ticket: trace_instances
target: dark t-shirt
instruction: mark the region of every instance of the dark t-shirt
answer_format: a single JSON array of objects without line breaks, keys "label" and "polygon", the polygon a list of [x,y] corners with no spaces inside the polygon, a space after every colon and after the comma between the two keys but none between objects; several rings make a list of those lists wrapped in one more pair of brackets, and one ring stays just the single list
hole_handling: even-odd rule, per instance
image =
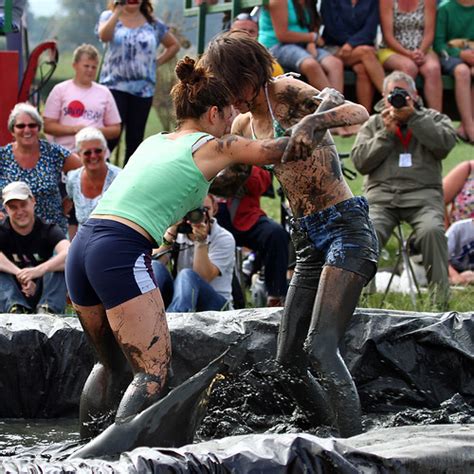
[{"label": "dark t-shirt", "polygon": [[30,234],[23,236],[14,231],[11,226],[8,217],[4,222],[0,224],[0,250],[6,257],[20,268],[30,267],[34,267],[51,258],[55,248],[58,243],[66,238],[59,226],[55,224],[47,224],[36,216],[33,229]]}]

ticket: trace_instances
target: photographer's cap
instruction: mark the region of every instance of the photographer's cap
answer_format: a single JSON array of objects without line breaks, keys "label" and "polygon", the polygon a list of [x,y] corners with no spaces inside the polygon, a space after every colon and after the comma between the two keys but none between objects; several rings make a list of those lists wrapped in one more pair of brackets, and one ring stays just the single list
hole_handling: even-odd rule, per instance
[{"label": "photographer's cap", "polygon": [[16,199],[21,200],[25,200],[29,198],[33,197],[32,191],[26,183],[21,181],[16,181],[10,183],[2,189],[2,200],[4,205],[9,201]]}]

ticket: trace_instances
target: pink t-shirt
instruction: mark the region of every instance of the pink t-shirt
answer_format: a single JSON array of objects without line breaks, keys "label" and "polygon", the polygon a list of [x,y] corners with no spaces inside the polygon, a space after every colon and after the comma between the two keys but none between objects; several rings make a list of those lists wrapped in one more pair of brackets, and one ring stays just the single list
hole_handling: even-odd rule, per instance
[{"label": "pink t-shirt", "polygon": [[[58,120],[60,124],[74,126],[78,125],[93,126],[99,128],[105,126],[121,123],[120,115],[113,96],[108,88],[95,82],[88,88],[79,87],[71,80],[67,80],[56,85],[47,98],[43,115],[44,117]],[[75,146],[75,139],[74,135],[66,135],[68,136],[51,137],[51,141],[59,144],[72,151]]]}]

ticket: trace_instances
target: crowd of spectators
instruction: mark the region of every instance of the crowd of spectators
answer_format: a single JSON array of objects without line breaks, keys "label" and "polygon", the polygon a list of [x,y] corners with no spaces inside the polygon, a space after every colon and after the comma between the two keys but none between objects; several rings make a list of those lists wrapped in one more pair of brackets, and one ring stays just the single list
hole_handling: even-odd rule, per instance
[{"label": "crowd of spectators", "polygon": [[[441,162],[458,139],[474,145],[474,6],[471,0],[325,0],[272,0],[255,16],[245,12],[237,16],[230,28],[244,31],[267,47],[274,57],[274,77],[290,71],[301,73],[311,85],[319,89],[329,86],[340,91],[344,90],[344,67],[354,71],[356,100],[372,112],[376,93],[382,96],[377,113],[362,127],[340,127],[331,131],[345,135],[358,134],[352,156],[356,169],[366,176],[365,190],[381,247],[388,239],[395,224],[407,220],[416,231],[415,243],[421,252],[429,281],[446,302],[449,284],[473,284],[474,256],[473,205],[474,161],[463,162],[442,180]],[[49,244],[40,262],[29,258],[29,249],[18,258],[1,242],[0,257],[11,261],[0,269],[3,286],[14,283],[16,298],[2,301],[3,311],[33,312],[37,307],[60,311],[65,307],[41,297],[48,287],[48,272],[62,272],[61,265],[50,267],[35,279],[21,281],[22,267],[35,267],[50,259],[64,238],[73,239],[77,225],[83,224],[121,168],[107,162],[124,129],[126,147],[124,165],[141,143],[156,84],[156,68],[174,57],[181,46],[166,24],[154,16],[151,0],[128,0],[124,3],[111,1],[98,20],[96,34],[106,46],[100,77],[96,80],[101,53],[93,45],[81,44],[73,53],[73,77],[56,85],[47,98],[42,115],[30,104],[18,103],[7,120],[13,141],[0,148],[0,190],[8,190],[10,182],[24,190],[17,204],[28,203],[28,216],[34,213],[32,233],[39,225]],[[211,195],[204,204],[208,218],[205,223],[193,224],[189,233],[178,232],[176,226],[167,230],[182,258],[175,258],[175,273],[157,259],[153,266],[168,308],[175,310],[218,309],[232,304],[232,279],[235,262],[235,245],[256,251],[262,263],[268,305],[280,305],[286,301],[289,235],[283,226],[266,216],[259,201],[272,184],[272,172],[251,166],[237,196],[226,196],[217,202]],[[461,122],[456,131],[442,111],[443,93],[442,73],[454,77],[454,94]],[[4,199],[0,211],[5,235],[15,234],[22,227]],[[397,86],[407,92],[405,106],[397,109],[387,99]],[[415,78],[422,77],[426,109],[417,91]],[[213,233],[226,245],[218,248],[216,239],[207,242]],[[195,264],[205,252],[208,265]],[[206,227],[206,245],[201,245],[201,230]],[[226,251],[233,259],[224,262],[221,258]],[[26,241],[22,230],[16,240]]]}]

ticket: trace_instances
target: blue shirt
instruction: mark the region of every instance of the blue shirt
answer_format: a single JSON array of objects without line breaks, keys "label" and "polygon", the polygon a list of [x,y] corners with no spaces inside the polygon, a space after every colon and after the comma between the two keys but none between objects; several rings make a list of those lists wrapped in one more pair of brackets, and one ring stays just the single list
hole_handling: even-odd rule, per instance
[{"label": "blue shirt", "polygon": [[320,11],[324,25],[323,37],[327,45],[332,45],[341,46],[348,42],[352,47],[362,45],[374,45],[379,21],[379,11],[378,0],[359,0],[353,8],[350,0],[322,0]]},{"label": "blue shirt", "polygon": [[[152,97],[155,89],[156,75],[156,53],[163,37],[167,33],[169,28],[157,18],[153,24],[147,22],[138,28],[126,28],[119,19],[115,27],[113,38],[108,44],[101,73],[99,82],[111,89],[129,93],[139,97]],[[113,12],[109,10],[102,12],[98,23],[100,24],[108,20]]]}]

